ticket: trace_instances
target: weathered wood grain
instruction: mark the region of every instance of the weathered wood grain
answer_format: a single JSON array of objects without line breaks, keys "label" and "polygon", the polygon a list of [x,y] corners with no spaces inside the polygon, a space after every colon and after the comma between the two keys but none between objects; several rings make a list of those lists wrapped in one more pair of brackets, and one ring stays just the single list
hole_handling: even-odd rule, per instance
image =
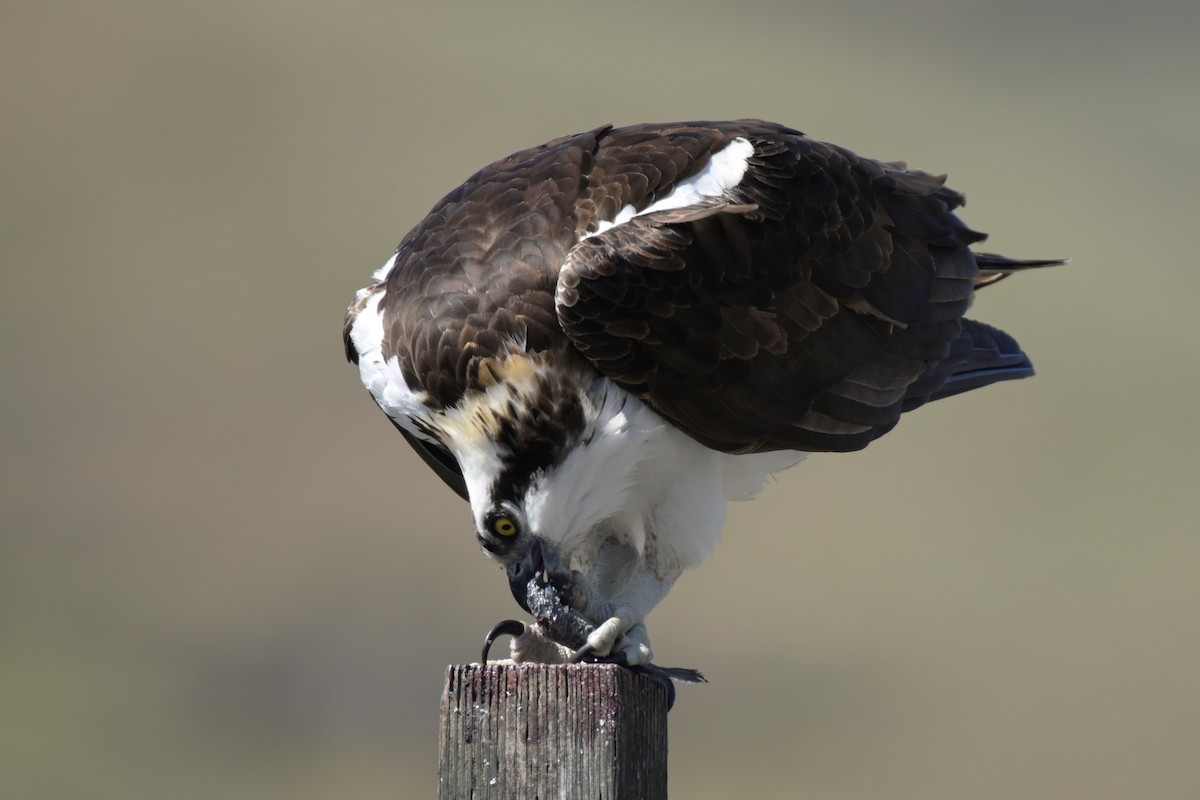
[{"label": "weathered wood grain", "polygon": [[592,800],[660,800],[667,797],[667,693],[665,687],[646,677],[614,665],[579,664],[469,665],[449,666],[442,701],[439,755],[439,799],[444,800],[499,798],[506,800],[546,800],[550,798],[588,798]]}]

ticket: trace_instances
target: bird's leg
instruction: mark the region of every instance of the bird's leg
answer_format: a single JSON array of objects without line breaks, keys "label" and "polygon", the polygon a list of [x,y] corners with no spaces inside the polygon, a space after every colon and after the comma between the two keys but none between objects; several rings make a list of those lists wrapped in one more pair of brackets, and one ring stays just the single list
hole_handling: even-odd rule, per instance
[{"label": "bird's leg", "polygon": [[[536,624],[530,628],[532,640],[516,645],[529,654],[525,660],[540,659],[546,648],[535,640],[540,636],[574,651],[571,661],[606,659],[634,667],[650,664],[652,652],[644,621],[646,616],[668,592],[682,570],[676,560],[664,558],[655,548],[647,546],[640,551],[625,539],[609,536],[579,562],[580,569],[572,569],[547,549],[539,569],[526,580],[523,605],[535,616]],[[546,657],[553,664],[561,659]]]},{"label": "bird's leg", "polygon": [[[615,663],[642,673],[664,686],[669,710],[675,699],[674,681],[705,682],[704,676],[698,670],[662,667],[651,663],[652,654],[645,625],[641,620],[667,592],[681,570],[670,571],[666,580],[662,568],[650,571],[641,555],[631,548],[624,548],[632,553],[636,566],[630,570],[627,562],[616,569],[625,583],[616,602],[601,599],[594,582],[578,571],[567,570],[561,563],[543,566],[543,570],[528,581],[525,594],[526,606],[538,620],[533,626],[510,619],[499,623],[485,637],[482,660],[486,664],[491,644],[501,635],[512,635],[512,663],[577,663],[582,661]],[[580,612],[586,608],[604,621],[596,626]],[[606,564],[592,574],[612,578]]]},{"label": "bird's leg", "polygon": [[[537,621],[528,631],[576,651],[571,661],[580,661],[587,657],[606,657],[629,666],[639,666],[651,662],[652,654],[642,618],[666,593],[670,586],[644,568],[636,551],[631,548],[609,548],[606,552],[610,558],[619,551],[623,559],[638,559],[631,570],[626,563],[616,569],[623,583],[620,594],[612,600],[603,599],[600,583],[558,564],[534,576],[526,586],[526,605]],[[603,588],[611,588],[613,564],[598,564],[591,573],[601,577]],[[526,646],[527,651],[539,653],[545,648],[531,641]]]},{"label": "bird's leg", "polygon": [[[630,665],[622,652],[605,659],[587,657],[584,651],[589,647],[585,644],[574,656],[569,649],[551,640],[535,625],[531,626],[517,620],[505,620],[493,626],[485,638],[482,651],[481,664],[527,663],[565,663],[568,659],[573,663],[586,660],[614,662],[643,674],[662,685],[667,693],[667,710],[672,709],[676,696],[675,681],[698,683],[708,682],[701,672],[695,669],[663,667],[648,663],[641,665]],[[512,658],[506,661],[489,661],[489,652],[496,639],[503,635],[513,636],[511,648]]]},{"label": "bird's leg", "polygon": [[642,666],[650,663],[653,655],[644,619],[648,614],[668,592],[680,573],[679,569],[662,571],[660,564],[652,570],[643,553],[627,576],[627,580],[616,595],[609,600],[603,602],[593,594],[585,607],[589,618],[602,621],[587,635],[585,644],[576,652],[575,661],[590,656],[610,657],[629,666]]}]

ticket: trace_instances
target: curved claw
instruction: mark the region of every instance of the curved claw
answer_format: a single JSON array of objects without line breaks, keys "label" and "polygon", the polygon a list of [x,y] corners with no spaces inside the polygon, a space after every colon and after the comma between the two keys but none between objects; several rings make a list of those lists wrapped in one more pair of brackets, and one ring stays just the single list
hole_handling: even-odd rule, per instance
[{"label": "curved claw", "polygon": [[569,659],[569,663],[580,663],[586,658],[593,655],[595,648],[589,643],[585,642]]},{"label": "curved claw", "polygon": [[485,637],[482,650],[481,663],[487,664],[490,650],[497,638],[504,635],[516,637],[526,633],[526,625],[522,622],[510,619],[501,621],[493,626]]}]

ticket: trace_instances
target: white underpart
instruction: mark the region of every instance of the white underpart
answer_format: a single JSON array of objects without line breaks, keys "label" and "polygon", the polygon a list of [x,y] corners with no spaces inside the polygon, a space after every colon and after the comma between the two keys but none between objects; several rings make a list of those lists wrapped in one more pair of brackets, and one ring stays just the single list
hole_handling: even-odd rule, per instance
[{"label": "white underpart", "polygon": [[636,217],[660,211],[695,205],[705,199],[722,196],[741,182],[748,168],[748,161],[754,151],[750,141],[739,137],[713,156],[703,170],[676,185],[669,194],[638,212],[630,205],[624,206],[612,220],[603,220],[599,222],[595,231],[583,236],[587,238],[597,235],[611,228],[628,222]]},{"label": "white underpart", "polygon": [[738,455],[730,454],[722,454],[722,486],[725,499],[731,501],[744,501],[754,499],[762,490],[767,480],[773,475],[796,465],[807,456],[806,452],[787,450]]},{"label": "white underpart", "polygon": [[531,532],[557,544],[565,554],[581,550],[599,526],[620,536],[648,558],[647,567],[659,577],[673,581],[680,571],[698,566],[711,555],[720,539],[727,500],[748,500],[758,493],[772,474],[797,464],[806,454],[790,451],[735,456],[707,448],[665,421],[653,410],[604,378],[593,393],[595,421],[585,441],[569,453],[563,462],[531,487],[524,504]]},{"label": "white underpart", "polygon": [[646,458],[657,451],[664,436],[665,423],[629,394],[602,378],[588,397],[591,402],[587,412],[590,419],[583,443],[571,450],[559,465],[531,486],[524,503],[531,532],[558,545],[563,552],[570,553],[585,544],[585,539],[599,523],[610,521],[635,549],[642,550],[645,535],[638,484],[644,477]]},{"label": "white underpart", "polygon": [[556,545],[571,567],[582,572],[576,590],[584,599],[580,610],[597,625],[587,641],[600,655],[619,649],[631,665],[650,662],[652,653],[644,621],[686,569],[697,567],[712,554],[721,537],[727,500],[753,498],[773,472],[795,465],[805,454],[791,451],[736,456],[709,449],[664,421],[656,412],[603,378],[590,395],[597,400],[590,434],[556,467],[533,483],[523,503],[531,533]]}]

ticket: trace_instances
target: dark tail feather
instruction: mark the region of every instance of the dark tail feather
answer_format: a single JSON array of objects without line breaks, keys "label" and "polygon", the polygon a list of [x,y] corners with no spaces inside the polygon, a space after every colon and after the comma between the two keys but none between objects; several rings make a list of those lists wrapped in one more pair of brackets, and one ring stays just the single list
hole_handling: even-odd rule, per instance
[{"label": "dark tail feather", "polygon": [[944,398],[1002,381],[1034,376],[1034,366],[1015,340],[1007,334],[986,324],[963,319],[963,333],[956,348],[961,354],[956,358],[948,359],[923,376],[908,389],[903,405],[903,411],[909,411],[927,402]]},{"label": "dark tail feather", "polygon": [[975,253],[975,260],[981,272],[974,282],[974,287],[977,289],[994,284],[1016,272],[1036,268],[1061,265],[1069,263],[1069,259],[1031,259],[1025,260],[1011,259],[1000,255],[984,253]]}]

